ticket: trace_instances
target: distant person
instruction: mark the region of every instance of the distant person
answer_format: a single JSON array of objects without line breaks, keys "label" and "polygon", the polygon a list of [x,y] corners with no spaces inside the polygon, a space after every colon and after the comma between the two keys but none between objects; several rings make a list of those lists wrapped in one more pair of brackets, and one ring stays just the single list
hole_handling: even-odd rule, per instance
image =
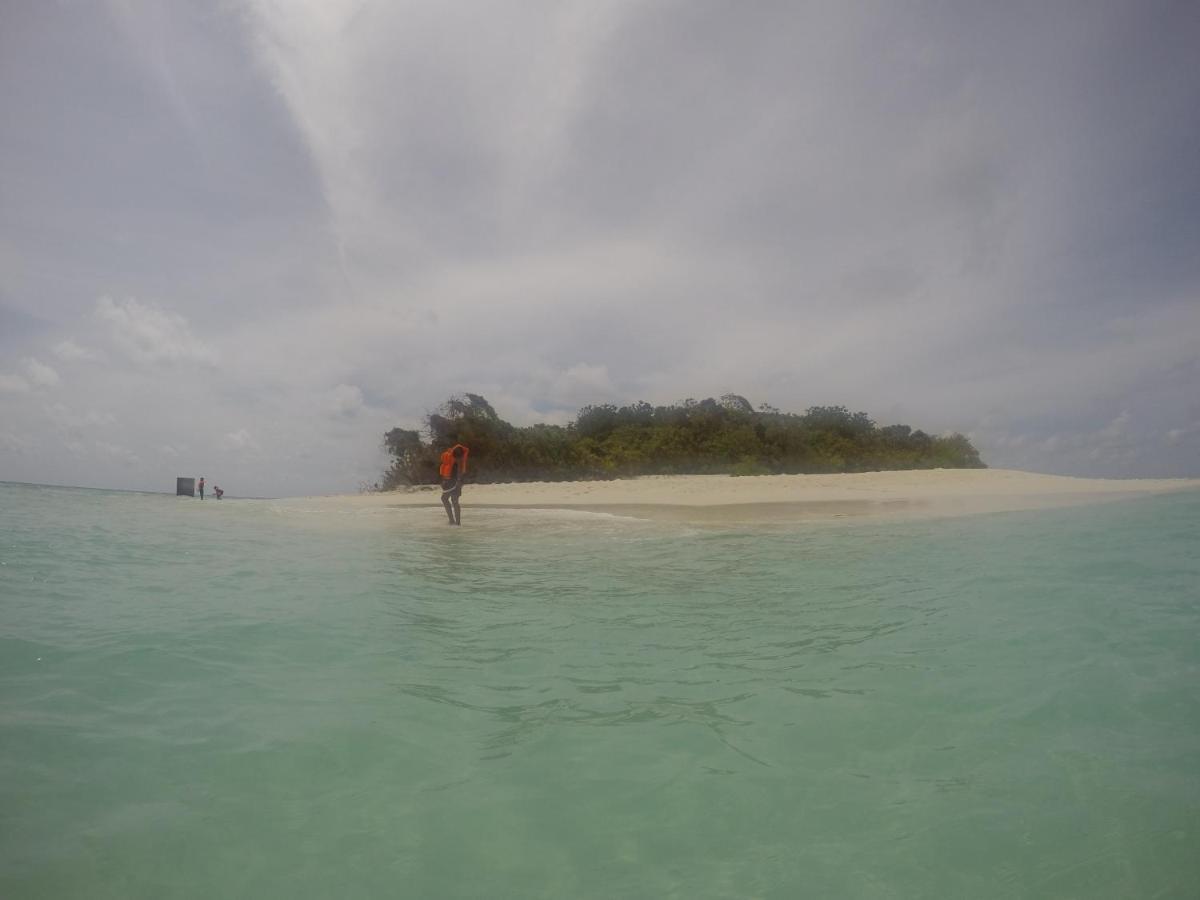
[{"label": "distant person", "polygon": [[461,525],[460,498],[467,465],[469,449],[460,443],[441,453],[439,470],[442,486],[442,503],[447,513],[450,525]]},{"label": "distant person", "polygon": [[214,495],[218,500],[222,499],[224,492],[219,486],[214,485],[213,490]]},{"label": "distant person", "polygon": [[205,481],[205,477],[200,477],[198,485],[199,497],[202,501],[204,499]]}]

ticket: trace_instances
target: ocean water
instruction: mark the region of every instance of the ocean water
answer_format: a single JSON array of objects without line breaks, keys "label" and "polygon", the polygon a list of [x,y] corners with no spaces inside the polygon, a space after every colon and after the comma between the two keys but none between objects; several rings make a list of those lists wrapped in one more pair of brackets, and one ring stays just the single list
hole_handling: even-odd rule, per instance
[{"label": "ocean water", "polygon": [[701,529],[578,513],[471,510],[467,490],[462,529],[447,528],[440,509],[332,511],[304,501],[233,501],[0,484],[0,898],[340,897],[485,898],[1196,898],[1200,888],[1200,494],[1186,493],[1082,508],[925,521]]}]

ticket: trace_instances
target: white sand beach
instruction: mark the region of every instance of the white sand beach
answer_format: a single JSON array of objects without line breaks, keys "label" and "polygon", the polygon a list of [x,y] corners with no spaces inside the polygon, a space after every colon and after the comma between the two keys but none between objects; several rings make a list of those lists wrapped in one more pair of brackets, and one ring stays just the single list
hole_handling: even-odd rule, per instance
[{"label": "white sand beach", "polygon": [[[466,485],[461,499],[464,512],[473,508],[526,509],[567,509],[658,520],[719,523],[800,521],[857,517],[936,517],[1068,506],[1183,490],[1200,489],[1200,479],[1097,479],[1047,475],[1011,470],[938,469],[821,475],[788,475],[737,477],[722,475],[652,476],[610,481],[546,482]],[[382,493],[308,499],[330,504],[440,509],[440,490],[432,485]]]}]

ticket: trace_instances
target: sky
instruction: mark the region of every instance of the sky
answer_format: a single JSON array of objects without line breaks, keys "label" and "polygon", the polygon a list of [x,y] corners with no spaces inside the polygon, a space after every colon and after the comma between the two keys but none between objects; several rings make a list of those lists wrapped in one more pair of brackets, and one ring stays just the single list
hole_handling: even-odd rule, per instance
[{"label": "sky", "polygon": [[127,0],[11,0],[0,7],[0,480],[173,491],[175,476],[204,476],[236,497],[353,491],[380,478],[383,431],[414,426],[451,394],[478,392],[512,423],[568,422],[583,404],[676,401],[731,392],[790,411],[831,404],[866,411],[876,422],[967,434],[991,466],[1085,476],[1200,476],[1200,5],[1162,0],[1030,2],[758,2],[239,0],[207,3]]}]

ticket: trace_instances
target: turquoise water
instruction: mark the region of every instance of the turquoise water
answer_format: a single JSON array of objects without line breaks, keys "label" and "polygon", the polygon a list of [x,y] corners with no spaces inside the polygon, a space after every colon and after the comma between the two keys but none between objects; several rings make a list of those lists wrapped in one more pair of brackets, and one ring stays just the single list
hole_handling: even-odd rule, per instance
[{"label": "turquoise water", "polygon": [[330,512],[303,501],[196,501],[164,496],[0,484],[0,897],[796,898],[1193,898],[1200,880],[1200,494],[1183,494],[1076,509],[917,522],[703,530],[580,514],[464,510],[464,528],[446,528],[441,510]]}]

